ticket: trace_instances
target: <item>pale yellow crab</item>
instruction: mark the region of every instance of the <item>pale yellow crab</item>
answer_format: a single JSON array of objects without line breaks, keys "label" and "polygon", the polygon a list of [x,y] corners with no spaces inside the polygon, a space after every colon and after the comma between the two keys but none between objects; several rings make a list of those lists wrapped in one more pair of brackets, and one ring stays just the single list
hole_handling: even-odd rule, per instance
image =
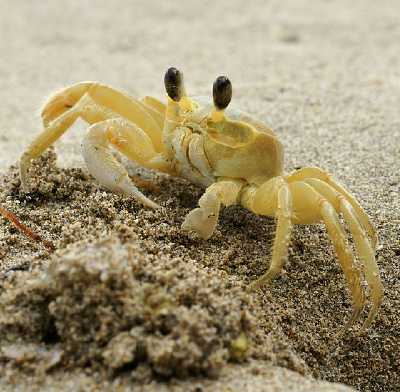
[{"label": "pale yellow crab", "polygon": [[261,122],[238,110],[228,108],[232,94],[231,82],[225,77],[216,78],[213,88],[213,98],[186,96],[182,75],[176,68],[169,68],[165,75],[167,106],[151,96],[140,101],[110,87],[94,82],[83,82],[67,88],[51,97],[42,112],[44,130],[33,142],[21,158],[20,171],[22,187],[29,190],[27,175],[31,160],[37,157],[66,131],[78,117],[91,124],[82,144],[83,155],[89,171],[99,183],[111,190],[131,196],[147,207],[154,208],[159,206],[142,194],[132,182],[125,168],[113,155],[113,148],[141,166],[184,178],[206,188],[197,208],[188,214],[183,223],[183,229],[195,232],[204,239],[210,238],[217,224],[221,206],[239,204],[257,214],[276,217],[277,227],[270,268],[251,287],[255,288],[267,283],[280,272],[286,258],[293,224],[308,224],[324,222],[335,249],[352,295],[354,310],[347,326],[352,325],[360,316],[365,303],[361,271],[355,266],[353,254],[338,215],[342,215],[352,235],[358,256],[362,264],[372,304],[363,328],[369,327],[382,302],[383,290],[374,253],[378,242],[375,230],[363,209],[351,194],[319,168],[303,168],[289,174],[283,174],[283,149],[274,132]]}]

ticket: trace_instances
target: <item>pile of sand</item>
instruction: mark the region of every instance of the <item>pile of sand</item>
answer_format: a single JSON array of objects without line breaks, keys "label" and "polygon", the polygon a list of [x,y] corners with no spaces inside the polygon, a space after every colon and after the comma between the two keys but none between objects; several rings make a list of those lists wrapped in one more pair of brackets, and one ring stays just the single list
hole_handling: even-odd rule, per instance
[{"label": "pile of sand", "polygon": [[1,298],[1,335],[3,359],[13,360],[22,366],[26,361],[29,368],[47,366],[47,354],[43,365],[39,360],[41,355],[29,355],[30,348],[24,348],[26,343],[35,343],[60,351],[59,358],[63,365],[88,366],[105,370],[109,373],[125,370],[143,377],[144,371],[148,382],[153,376],[186,378],[190,375],[202,375],[215,376],[228,361],[242,361],[250,357],[267,360],[274,364],[289,366],[304,373],[304,365],[300,363],[274,332],[275,324],[271,305],[264,303],[263,307],[248,295],[243,285],[223,273],[200,268],[192,261],[179,258],[157,257],[143,253],[135,244],[123,244],[116,238],[109,238],[95,243],[71,247],[52,260],[49,268],[33,273],[19,273],[13,285],[8,285]]}]

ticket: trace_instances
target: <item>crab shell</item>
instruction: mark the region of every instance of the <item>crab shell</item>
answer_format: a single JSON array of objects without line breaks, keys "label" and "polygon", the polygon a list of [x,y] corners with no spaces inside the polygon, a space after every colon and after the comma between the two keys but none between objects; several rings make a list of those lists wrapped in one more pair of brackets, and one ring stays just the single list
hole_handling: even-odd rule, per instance
[{"label": "crab shell", "polygon": [[[265,125],[248,114],[232,106],[228,107],[220,118],[216,122],[213,118],[214,105],[209,97],[197,96],[190,98],[193,107],[189,110],[182,112],[179,123],[174,128],[174,132],[163,139],[171,159],[178,159],[176,166],[179,175],[185,177],[191,181],[207,187],[218,178],[225,177],[244,180],[249,184],[260,185],[273,177],[281,175],[283,171],[283,149],[282,145],[272,130]],[[177,143],[180,143],[182,149],[187,150],[194,133],[202,136],[202,142],[195,148],[203,149],[208,169],[207,178],[197,176],[199,172],[188,167],[188,159],[179,162]],[[186,136],[187,141],[183,140],[177,128],[187,128]]]}]

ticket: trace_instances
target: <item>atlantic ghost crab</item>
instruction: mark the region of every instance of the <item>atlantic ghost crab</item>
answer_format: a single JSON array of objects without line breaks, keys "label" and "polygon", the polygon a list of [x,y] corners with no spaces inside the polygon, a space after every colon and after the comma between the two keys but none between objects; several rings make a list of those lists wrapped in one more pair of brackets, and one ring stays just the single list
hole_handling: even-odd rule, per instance
[{"label": "atlantic ghost crab", "polygon": [[267,283],[280,272],[286,258],[293,224],[311,224],[323,221],[335,248],[338,260],[345,275],[353,300],[353,313],[346,326],[350,326],[360,317],[366,301],[362,283],[362,272],[355,266],[353,254],[338,214],[342,215],[352,235],[357,255],[362,263],[371,301],[371,308],[363,327],[367,328],[375,317],[382,301],[383,290],[374,253],[377,245],[377,235],[367,215],[353,196],[333,179],[328,173],[317,167],[306,167],[288,174],[283,173],[283,148],[274,132],[261,122],[242,112],[228,107],[232,96],[232,86],[228,78],[220,75],[213,84],[213,97],[188,97],[184,87],[182,73],[175,68],[168,68],[164,79],[167,95],[167,105],[150,96],[140,100],[96,82],[84,82],[68,87],[52,96],[42,111],[44,130],[33,142],[22,156],[19,164],[22,187],[29,191],[28,170],[31,161],[57,140],[79,118],[91,124],[81,146],[88,170],[98,182],[112,191],[129,195],[148,208],[159,208],[157,204],[145,196],[132,182],[125,168],[113,155],[114,148],[131,160],[147,168],[182,177],[206,189],[199,201],[199,206],[188,214],[183,223],[183,229],[195,232],[204,239],[210,238],[217,224],[221,206],[239,204],[256,214],[276,217],[277,226],[270,266],[267,272],[250,286],[256,288]]}]

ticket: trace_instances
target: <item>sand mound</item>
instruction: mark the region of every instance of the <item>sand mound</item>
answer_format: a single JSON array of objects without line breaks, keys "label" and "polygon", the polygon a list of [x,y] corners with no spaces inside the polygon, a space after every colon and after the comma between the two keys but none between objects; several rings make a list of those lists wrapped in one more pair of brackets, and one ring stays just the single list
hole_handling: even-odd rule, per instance
[{"label": "sand mound", "polygon": [[[14,288],[5,292],[1,298],[2,314],[1,324],[2,338],[12,344],[2,353],[7,359],[21,360],[21,354],[15,342],[24,340],[55,347],[62,351],[63,362],[70,365],[91,366],[113,372],[120,370],[139,371],[140,375],[169,377],[173,376],[184,377],[197,374],[216,375],[228,361],[240,361],[250,357],[268,359],[275,364],[287,364],[292,355],[281,343],[275,344],[273,317],[251,298],[240,283],[223,273],[200,268],[194,262],[149,255],[144,253],[135,245],[122,244],[117,238],[110,238],[93,244],[86,244],[72,247],[53,260],[48,269],[27,280],[25,274],[21,274]],[[255,315],[269,317],[262,327],[258,324]],[[292,361],[290,366],[302,371],[301,363]]]}]

